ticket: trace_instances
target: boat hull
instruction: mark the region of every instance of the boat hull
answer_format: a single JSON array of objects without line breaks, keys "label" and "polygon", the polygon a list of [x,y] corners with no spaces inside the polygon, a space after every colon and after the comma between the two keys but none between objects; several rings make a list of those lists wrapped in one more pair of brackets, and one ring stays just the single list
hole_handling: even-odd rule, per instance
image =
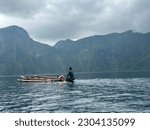
[{"label": "boat hull", "polygon": [[17,79],[17,81],[22,82],[62,82],[66,80],[62,77],[55,77],[41,76],[31,76],[33,77],[27,76],[21,76],[21,78],[19,79]]}]

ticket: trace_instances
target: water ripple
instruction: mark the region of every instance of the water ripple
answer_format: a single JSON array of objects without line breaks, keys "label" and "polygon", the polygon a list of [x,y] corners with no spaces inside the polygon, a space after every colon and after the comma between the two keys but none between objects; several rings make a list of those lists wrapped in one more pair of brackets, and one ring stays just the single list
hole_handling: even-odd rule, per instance
[{"label": "water ripple", "polygon": [[150,78],[116,79],[102,79],[96,78],[98,79],[88,79],[76,80],[74,84],[62,83],[18,83],[13,79],[0,79],[0,112],[150,112]]}]

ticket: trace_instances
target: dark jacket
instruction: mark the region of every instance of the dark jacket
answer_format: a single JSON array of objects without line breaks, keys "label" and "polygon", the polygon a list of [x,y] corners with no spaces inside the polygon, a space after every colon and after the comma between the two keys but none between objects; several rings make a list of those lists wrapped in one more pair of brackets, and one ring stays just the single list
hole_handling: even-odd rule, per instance
[{"label": "dark jacket", "polygon": [[74,73],[70,70],[67,75],[66,78],[67,81],[72,81],[76,78],[74,78]]}]

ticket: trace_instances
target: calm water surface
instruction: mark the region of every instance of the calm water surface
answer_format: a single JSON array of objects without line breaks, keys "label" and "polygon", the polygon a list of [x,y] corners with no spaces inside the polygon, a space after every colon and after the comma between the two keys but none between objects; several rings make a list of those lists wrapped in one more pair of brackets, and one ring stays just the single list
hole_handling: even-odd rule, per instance
[{"label": "calm water surface", "polygon": [[76,79],[74,84],[66,83],[67,82],[61,83],[22,83],[16,82],[16,78],[0,78],[0,112],[23,112],[27,113],[32,112],[62,112],[66,113],[67,112],[150,112],[150,78],[139,78],[107,79],[96,78],[94,79]]}]

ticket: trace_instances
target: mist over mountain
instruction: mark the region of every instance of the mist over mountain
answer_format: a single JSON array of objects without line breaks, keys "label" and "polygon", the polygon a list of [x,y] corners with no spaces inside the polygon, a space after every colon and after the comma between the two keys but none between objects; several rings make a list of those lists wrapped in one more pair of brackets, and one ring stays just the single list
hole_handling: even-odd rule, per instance
[{"label": "mist over mountain", "polygon": [[66,72],[69,66],[73,67],[74,71],[79,72],[90,72],[113,71],[125,71],[146,70],[150,70],[150,33],[145,33],[145,34],[134,32],[130,30],[122,33],[113,33],[105,35],[97,35],[88,37],[74,41],[70,40],[70,39],[59,41],[53,46],[49,46],[38,42],[29,37],[27,31],[20,27],[16,26],[11,26],[4,28],[0,29],[0,75],[21,74],[27,74],[61,73]]}]

